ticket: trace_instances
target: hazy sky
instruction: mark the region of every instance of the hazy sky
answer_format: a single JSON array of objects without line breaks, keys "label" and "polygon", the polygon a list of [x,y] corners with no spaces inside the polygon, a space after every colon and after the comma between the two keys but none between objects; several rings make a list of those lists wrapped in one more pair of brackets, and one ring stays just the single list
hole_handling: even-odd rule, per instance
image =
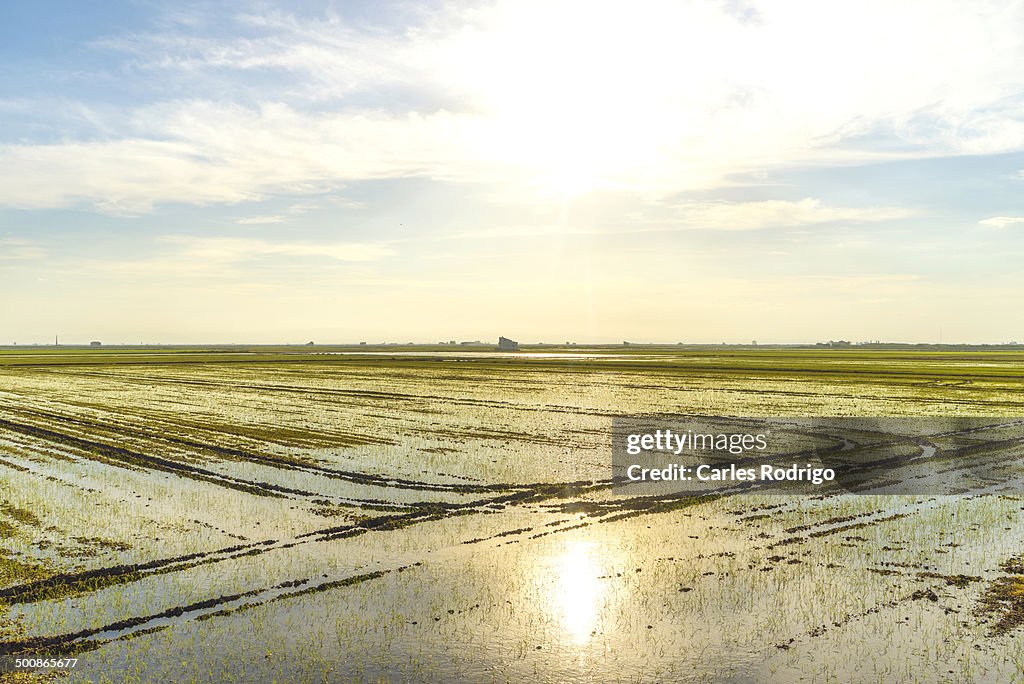
[{"label": "hazy sky", "polygon": [[214,3],[102,2],[0,3],[0,343],[49,341],[172,342],[434,341],[508,336],[525,341],[811,341],[826,339],[997,342],[1024,339],[1024,5],[1020,2],[631,1],[355,2]]}]

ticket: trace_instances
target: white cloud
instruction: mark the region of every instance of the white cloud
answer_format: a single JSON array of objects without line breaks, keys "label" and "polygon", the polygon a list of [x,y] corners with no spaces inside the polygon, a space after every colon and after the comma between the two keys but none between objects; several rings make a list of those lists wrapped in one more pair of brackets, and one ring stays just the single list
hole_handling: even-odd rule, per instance
[{"label": "white cloud", "polygon": [[696,228],[723,230],[744,230],[779,227],[793,227],[824,223],[843,222],[855,223],[888,221],[901,219],[916,215],[914,210],[898,207],[869,207],[865,208],[829,206],[814,198],[806,198],[798,201],[771,200],[765,201],[726,203],[686,203],[677,205],[680,220],[686,225]]},{"label": "white cloud", "polygon": [[718,3],[636,2],[629,5],[578,0],[501,0],[485,6],[448,5],[403,31],[357,30],[336,20],[304,21],[284,15],[243,18],[262,38],[215,39],[174,32],[109,40],[105,46],[128,50],[135,65],[186,97],[137,109],[124,121],[98,125],[104,140],[0,146],[0,205],[47,208],[85,203],[107,212],[139,213],[160,202],[233,203],[279,193],[315,193],[336,188],[347,181],[414,176],[567,192],[612,189],[654,196],[723,184],[731,174],[788,165],[854,163],[872,159],[1024,150],[1024,7],[1019,3],[941,0],[845,4],[765,0],[739,16]]},{"label": "white cloud", "polygon": [[[746,202],[689,202],[649,206],[645,216],[626,221],[616,221],[608,225],[594,224],[585,218],[580,225],[566,225],[560,222],[503,225],[484,227],[474,225],[473,229],[426,238],[432,240],[503,240],[511,238],[561,238],[573,235],[612,235],[675,232],[693,230],[710,230],[723,231],[805,227],[818,224],[837,223],[874,223],[898,220],[920,215],[916,209],[901,207],[853,207],[831,206],[814,197],[796,201],[774,200]],[[599,207],[591,213],[601,216],[604,211]]]},{"label": "white cloud", "polygon": [[268,261],[276,274],[295,273],[297,269],[308,276],[321,276],[326,272],[321,265],[295,260],[314,259],[348,263],[355,267],[373,267],[375,262],[394,256],[397,252],[387,244],[364,242],[277,241],[219,236],[204,237],[198,236],[166,235],[157,239],[158,249],[145,256],[131,258],[73,259],[65,265],[74,272],[82,272],[90,276],[116,280],[127,276],[141,282],[153,280],[168,280],[176,288],[189,281],[215,279],[221,284],[217,287],[240,286],[264,282],[270,272],[253,269],[257,262]]},{"label": "white cloud", "polygon": [[37,260],[46,258],[47,252],[35,243],[31,241],[15,238],[0,238],[0,261],[20,261]]},{"label": "white cloud", "polygon": [[243,217],[235,219],[235,224],[246,225],[254,225],[271,224],[284,223],[290,221],[289,217],[282,215],[263,215],[259,216]]},{"label": "white cloud", "polygon": [[160,241],[178,247],[182,256],[209,262],[226,263],[243,261],[268,256],[317,257],[356,262],[375,261],[391,256],[394,252],[390,247],[376,243],[326,243],[291,241],[287,242],[225,237],[204,237],[166,236]]},{"label": "white cloud", "polygon": [[1024,217],[1016,217],[998,216],[979,221],[980,224],[1000,229],[1010,225],[1020,224],[1024,224]]},{"label": "white cloud", "polygon": [[[257,110],[205,102],[187,102],[153,107],[139,113],[155,139],[133,138],[107,141],[0,147],[0,204],[24,208],[59,207],[87,202],[108,213],[129,214],[145,212],[156,202],[229,203],[261,199],[274,192],[294,194],[325,192],[342,186],[346,180],[427,175],[438,178],[469,178],[486,172],[486,165],[465,146],[459,147],[459,138],[476,125],[464,116],[442,113],[427,117],[412,115],[402,117],[307,115],[283,105],[268,105]],[[495,181],[500,177],[492,170],[489,177]]]}]

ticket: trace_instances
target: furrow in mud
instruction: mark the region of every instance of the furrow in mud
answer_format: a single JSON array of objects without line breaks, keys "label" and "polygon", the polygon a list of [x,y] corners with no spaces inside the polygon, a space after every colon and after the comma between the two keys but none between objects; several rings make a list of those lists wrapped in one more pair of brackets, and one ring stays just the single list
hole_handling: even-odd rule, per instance
[{"label": "furrow in mud", "polygon": [[405,571],[409,566],[402,566],[391,569],[380,570],[329,581],[314,582],[309,579],[288,581],[265,589],[256,589],[229,595],[221,596],[167,609],[153,614],[122,619],[102,626],[77,631],[71,633],[0,642],[0,655],[14,655],[44,651],[57,655],[69,655],[96,648],[108,642],[150,632],[154,629],[164,628],[183,621],[208,619],[255,607],[274,601],[361,583],[382,577],[388,573]]},{"label": "furrow in mud", "polygon": [[[172,444],[236,460],[258,463],[284,470],[294,470],[363,485],[390,487],[413,490],[461,493],[484,493],[526,488],[531,485],[475,484],[449,484],[433,483],[340,470],[257,453],[242,449],[200,442],[181,437],[133,428],[119,428],[88,420],[39,411],[27,411],[23,409],[20,413],[34,415],[52,422],[66,423],[93,430],[118,433],[125,438],[139,438]],[[29,430],[40,430],[35,436],[40,437],[45,434],[53,440],[69,443],[78,438],[48,429],[21,423],[22,434],[31,434]],[[122,449],[91,440],[80,440],[86,443],[117,449]],[[121,450],[135,458],[150,458],[125,450]],[[7,427],[8,421],[0,421],[0,427]],[[299,493],[296,489],[288,493]],[[268,488],[275,486],[264,483]]]},{"label": "furrow in mud", "polygon": [[95,441],[73,436],[50,429],[21,424],[0,418],[0,428],[77,449],[108,464],[125,468],[145,468],[174,474],[259,496],[284,497],[291,495],[314,498],[320,495],[269,483],[253,482],[234,478],[201,468]]}]

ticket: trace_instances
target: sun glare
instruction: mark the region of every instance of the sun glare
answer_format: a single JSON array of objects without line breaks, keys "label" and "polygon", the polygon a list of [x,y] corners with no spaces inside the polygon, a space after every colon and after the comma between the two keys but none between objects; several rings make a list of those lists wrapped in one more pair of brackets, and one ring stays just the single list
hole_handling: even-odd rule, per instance
[{"label": "sun glare", "polygon": [[601,569],[596,557],[597,549],[593,543],[575,542],[568,545],[562,555],[557,558],[555,570],[557,574],[556,599],[563,628],[571,640],[578,645],[586,643],[591,637],[597,626],[599,608],[605,592],[604,586],[599,578]]},{"label": "sun glare", "polygon": [[[707,38],[689,35],[696,19],[674,4],[643,3],[641,8],[625,11],[622,6],[600,3],[554,2],[502,5],[490,16],[466,26],[442,58],[447,72],[475,102],[486,121],[490,149],[495,159],[522,170],[532,183],[558,193],[573,195],[617,186],[625,179],[657,167],[660,159],[693,129],[686,115],[690,98],[717,94],[721,87],[705,80],[695,63]],[[681,80],[689,83],[681,101],[678,84]]]}]

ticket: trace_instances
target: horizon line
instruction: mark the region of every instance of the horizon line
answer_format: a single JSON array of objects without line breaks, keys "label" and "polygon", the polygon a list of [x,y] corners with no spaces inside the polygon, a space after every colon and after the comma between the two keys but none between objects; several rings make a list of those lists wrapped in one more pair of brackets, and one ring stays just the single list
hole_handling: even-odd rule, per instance
[{"label": "horizon line", "polygon": [[[839,348],[891,346],[924,346],[947,347],[982,346],[1024,346],[1016,340],[999,342],[893,341],[879,340],[857,341],[844,340],[769,342],[715,342],[697,341],[691,342],[641,341],[623,340],[618,342],[606,341],[593,341],[533,342],[515,341],[519,346],[557,348],[580,347],[610,347],[614,348],[637,347],[812,347]],[[251,342],[247,341],[163,342],[122,342],[110,343],[91,340],[86,342],[39,342],[0,344],[0,349],[35,347],[40,348],[89,348],[188,347],[396,347],[429,347],[433,348],[472,347],[497,347],[499,343],[480,340],[426,342],[359,341],[321,342]]]}]

